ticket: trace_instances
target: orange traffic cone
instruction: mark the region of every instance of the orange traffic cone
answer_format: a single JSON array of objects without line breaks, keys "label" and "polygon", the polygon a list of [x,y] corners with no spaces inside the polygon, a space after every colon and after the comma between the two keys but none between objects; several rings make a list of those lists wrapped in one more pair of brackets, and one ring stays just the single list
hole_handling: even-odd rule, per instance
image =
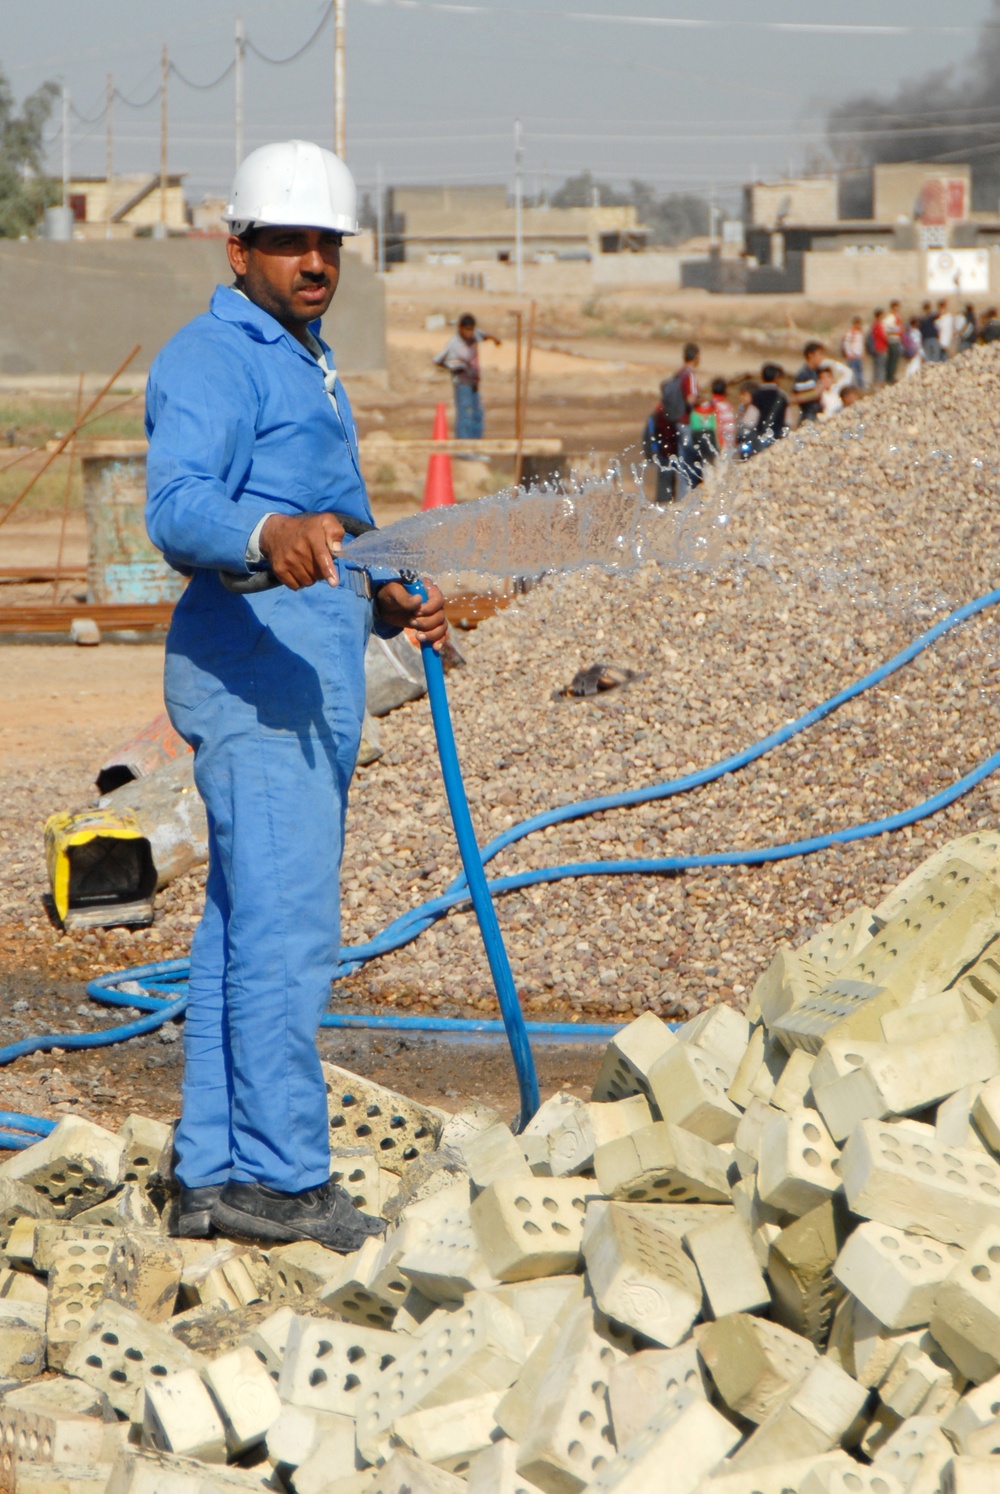
[{"label": "orange traffic cone", "polygon": [[[423,498],[421,511],[454,504],[455,500],[450,453],[433,451],[429,457]],[[447,406],[442,402],[437,405],[432,434],[432,440],[448,440]]]}]

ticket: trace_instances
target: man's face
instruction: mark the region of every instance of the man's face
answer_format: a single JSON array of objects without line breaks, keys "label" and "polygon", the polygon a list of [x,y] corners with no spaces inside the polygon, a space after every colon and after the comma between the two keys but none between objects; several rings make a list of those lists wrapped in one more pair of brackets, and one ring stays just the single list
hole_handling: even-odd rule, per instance
[{"label": "man's face", "polygon": [[308,323],[324,314],[331,303],[339,278],[342,236],[332,231],[305,227],[266,227],[256,230],[249,244],[232,235],[226,244],[229,261],[244,293],[300,340]]},{"label": "man's face", "polygon": [[816,349],[807,355],[805,361],[807,366],[813,369],[818,369],[822,363],[825,357],[825,349]]},{"label": "man's face", "polygon": [[466,343],[471,344],[475,339],[475,323],[463,324],[459,327],[459,334]]}]

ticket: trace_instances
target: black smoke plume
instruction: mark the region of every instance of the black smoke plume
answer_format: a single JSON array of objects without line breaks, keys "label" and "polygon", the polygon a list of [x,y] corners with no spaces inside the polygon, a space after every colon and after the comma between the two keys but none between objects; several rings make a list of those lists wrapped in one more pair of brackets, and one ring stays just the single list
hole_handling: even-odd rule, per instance
[{"label": "black smoke plume", "polygon": [[940,163],[944,171],[951,163],[969,163],[973,172],[973,208],[996,212],[1000,198],[1000,0],[993,0],[992,16],[983,24],[973,55],[961,66],[933,71],[918,79],[904,82],[892,96],[863,95],[844,102],[831,110],[827,124],[830,145],[841,172],[841,212],[848,217],[868,216],[871,211],[870,178],[864,168],[876,163],[919,161]]}]

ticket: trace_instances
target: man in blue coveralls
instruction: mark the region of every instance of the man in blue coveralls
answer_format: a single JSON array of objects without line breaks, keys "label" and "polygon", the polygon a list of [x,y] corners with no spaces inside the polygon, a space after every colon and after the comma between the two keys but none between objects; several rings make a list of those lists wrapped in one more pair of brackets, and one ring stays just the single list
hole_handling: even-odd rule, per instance
[{"label": "man in blue coveralls", "polygon": [[[226,215],[232,233],[226,246],[236,285],[216,288],[209,311],[182,329],[158,355],[150,373],[147,400],[149,534],[171,564],[192,576],[175,612],[167,644],[165,697],[171,720],[195,751],[195,778],[208,812],[210,851],[205,910],[192,945],[182,1116],[176,1135],[176,1171],[181,1187],[177,1234],[202,1237],[217,1229],[266,1242],[313,1239],[339,1252],[355,1250],[384,1223],[360,1212],[330,1178],[326,1095],[315,1038],[338,964],[340,868],[347,794],[359,744],[365,694],[364,651],[371,628],[389,637],[406,624],[439,647],[446,630],[441,594],[432,584],[423,603],[396,578],[381,581],[349,566],[340,515],[372,523],[350,407],[318,327],[338,284],[342,236],[358,232],[354,180],[338,157],[308,142],[290,141],[255,150],[237,170]],[[269,569],[281,585],[247,595],[226,589],[219,572],[245,577],[256,569]]]}]

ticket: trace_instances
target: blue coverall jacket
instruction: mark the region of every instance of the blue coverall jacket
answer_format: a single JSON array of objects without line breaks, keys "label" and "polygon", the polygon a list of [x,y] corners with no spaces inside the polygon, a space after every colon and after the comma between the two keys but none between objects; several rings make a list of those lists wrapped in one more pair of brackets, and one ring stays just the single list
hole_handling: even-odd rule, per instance
[{"label": "blue coverall jacket", "polygon": [[147,525],[151,539],[175,567],[194,573],[175,611],[167,643],[165,698],[171,720],[195,751],[195,779],[208,811],[210,852],[205,911],[192,945],[182,1120],[176,1137],[179,1179],[189,1187],[254,1180],[291,1193],[326,1181],[329,1171],[326,1095],[315,1040],[337,965],[339,945],[339,877],[347,793],[356,758],[364,706],[364,650],[372,625],[372,604],[342,584],[234,595],[219,583],[219,569],[245,574],[247,542],[263,514],[335,510],[371,522],[349,402],[338,381],[334,408],[317,361],[275,319],[232,288],[217,288],[209,311],[181,330],[155,358],[147,387],[146,428],[149,435]]}]

